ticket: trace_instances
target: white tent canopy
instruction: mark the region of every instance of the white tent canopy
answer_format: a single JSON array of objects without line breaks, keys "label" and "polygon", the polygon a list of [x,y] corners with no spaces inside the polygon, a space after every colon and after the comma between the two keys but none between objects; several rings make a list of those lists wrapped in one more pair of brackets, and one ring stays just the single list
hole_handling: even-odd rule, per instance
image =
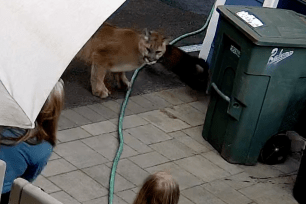
[{"label": "white tent canopy", "polygon": [[70,62],[78,51],[98,28],[125,0],[93,0],[89,1],[79,0],[0,0],[0,99],[0,125],[7,126],[12,126],[24,128],[33,128],[37,116],[50,92]]}]

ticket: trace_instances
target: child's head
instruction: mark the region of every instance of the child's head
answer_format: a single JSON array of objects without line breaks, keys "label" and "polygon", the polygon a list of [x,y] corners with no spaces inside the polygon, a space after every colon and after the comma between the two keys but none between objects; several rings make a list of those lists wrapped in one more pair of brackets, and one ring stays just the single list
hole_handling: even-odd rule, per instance
[{"label": "child's head", "polygon": [[134,202],[134,204],[177,204],[179,200],[180,193],[179,186],[176,182],[171,175],[165,172],[161,171],[149,176],[146,180],[139,192]]}]

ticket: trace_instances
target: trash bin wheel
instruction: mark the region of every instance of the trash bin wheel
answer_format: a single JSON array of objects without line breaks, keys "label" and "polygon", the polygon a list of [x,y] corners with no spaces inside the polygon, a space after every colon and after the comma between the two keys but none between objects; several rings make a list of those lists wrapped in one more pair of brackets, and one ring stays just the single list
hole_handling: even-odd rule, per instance
[{"label": "trash bin wheel", "polygon": [[259,157],[259,162],[270,165],[279,164],[285,162],[286,159],[290,152],[291,148],[291,141],[285,133],[279,133],[279,134],[272,136],[265,144],[261,150]]}]

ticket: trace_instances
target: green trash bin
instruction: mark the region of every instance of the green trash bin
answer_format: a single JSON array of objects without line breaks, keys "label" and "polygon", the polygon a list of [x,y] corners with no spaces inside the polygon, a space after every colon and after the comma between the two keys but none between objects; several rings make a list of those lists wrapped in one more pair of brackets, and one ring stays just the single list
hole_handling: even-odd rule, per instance
[{"label": "green trash bin", "polygon": [[220,17],[215,38],[216,42],[212,60],[212,78],[210,87],[211,99],[207,112],[202,135],[221,155],[224,159],[231,163],[250,165],[256,165],[261,149],[269,138],[278,133],[285,117],[289,105],[293,103],[298,104],[296,100],[306,98],[306,17],[293,11],[269,8],[237,6],[220,6],[216,9],[220,12]]}]

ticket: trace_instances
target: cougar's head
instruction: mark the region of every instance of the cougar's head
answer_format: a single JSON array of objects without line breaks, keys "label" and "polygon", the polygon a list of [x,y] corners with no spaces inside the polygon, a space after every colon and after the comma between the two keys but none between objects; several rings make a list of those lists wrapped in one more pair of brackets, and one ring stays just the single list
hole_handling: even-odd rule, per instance
[{"label": "cougar's head", "polygon": [[166,45],[168,44],[168,40],[162,35],[159,33],[155,31],[151,31],[149,32],[146,30],[145,30],[140,41],[139,45],[139,49],[143,57],[144,61],[148,64],[152,64],[156,63],[157,60],[162,57],[166,50]]}]

